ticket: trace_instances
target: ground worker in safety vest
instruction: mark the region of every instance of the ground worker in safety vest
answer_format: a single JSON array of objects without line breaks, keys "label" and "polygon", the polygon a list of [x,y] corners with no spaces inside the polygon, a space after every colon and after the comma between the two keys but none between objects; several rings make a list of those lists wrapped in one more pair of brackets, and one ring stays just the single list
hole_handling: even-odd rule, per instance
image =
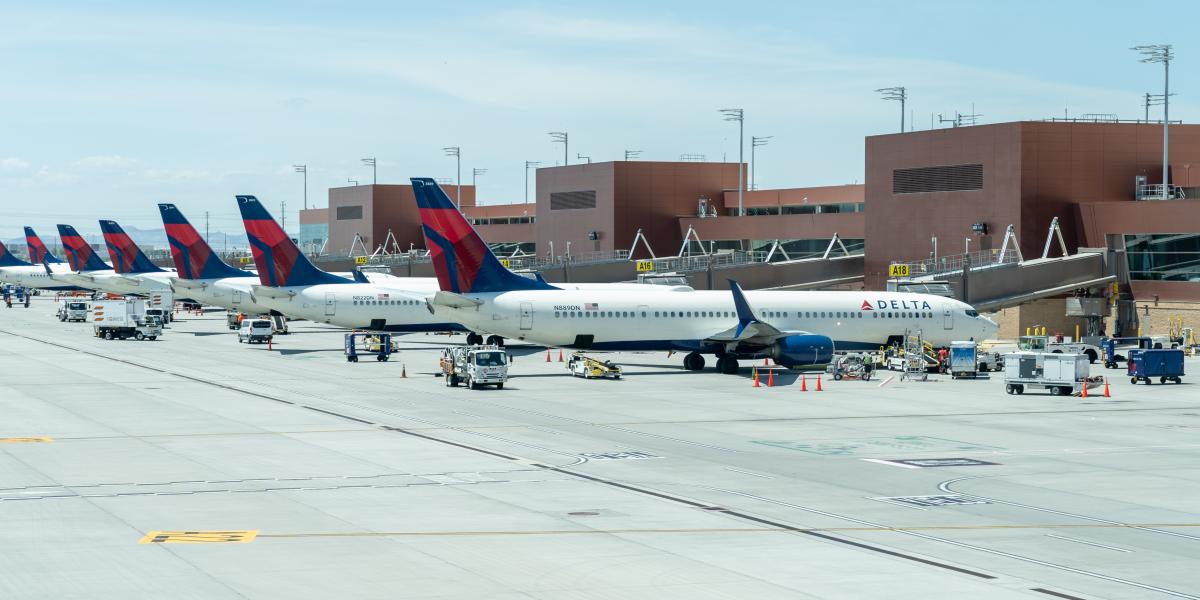
[{"label": "ground worker in safety vest", "polygon": [[869,352],[865,354],[863,359],[864,371],[868,376],[872,373],[873,369],[874,361],[874,357],[872,353]]}]

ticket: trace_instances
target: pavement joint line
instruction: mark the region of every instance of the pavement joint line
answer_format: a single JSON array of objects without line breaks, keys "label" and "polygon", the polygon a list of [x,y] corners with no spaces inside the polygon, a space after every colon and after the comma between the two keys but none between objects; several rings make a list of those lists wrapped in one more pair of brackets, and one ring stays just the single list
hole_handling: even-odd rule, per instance
[{"label": "pavement joint line", "polygon": [[1082,597],[1051,590],[1038,587],[1040,588],[1031,588],[1032,591],[1068,600],[1086,600]]},{"label": "pavement joint line", "polygon": [[1097,543],[1053,534],[1046,534],[1047,537],[1078,543],[1125,553],[1129,553],[1134,552],[1131,550]]}]

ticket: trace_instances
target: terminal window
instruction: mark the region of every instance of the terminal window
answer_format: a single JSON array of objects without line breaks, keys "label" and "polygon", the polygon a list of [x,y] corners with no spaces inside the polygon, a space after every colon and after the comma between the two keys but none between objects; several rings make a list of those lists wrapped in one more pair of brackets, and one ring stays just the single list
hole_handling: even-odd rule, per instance
[{"label": "terminal window", "polygon": [[550,197],[551,203],[551,210],[568,210],[596,208],[596,190],[588,190],[586,191],[560,192],[551,193]]},{"label": "terminal window", "polygon": [[336,220],[355,220],[363,218],[363,207],[360,205],[355,205],[351,206],[342,206],[336,207]]},{"label": "terminal window", "polygon": [[1124,236],[1130,275],[1132,280],[1200,281],[1200,234],[1190,233],[1181,234],[1134,234]]},{"label": "terminal window", "polygon": [[893,194],[899,194],[979,190],[983,189],[983,164],[965,164],[902,169],[893,170]]}]

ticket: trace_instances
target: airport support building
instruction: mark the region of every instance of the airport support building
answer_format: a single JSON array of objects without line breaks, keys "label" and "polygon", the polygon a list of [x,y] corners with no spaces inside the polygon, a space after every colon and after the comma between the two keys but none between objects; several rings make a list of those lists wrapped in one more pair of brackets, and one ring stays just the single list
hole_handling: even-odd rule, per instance
[{"label": "airport support building", "polygon": [[[582,260],[630,249],[639,230],[658,256],[678,254],[685,238],[698,239],[710,250],[765,250],[777,242],[794,259],[821,253],[835,232],[851,250],[865,249],[864,288],[884,289],[890,263],[975,252],[998,252],[1010,224],[1026,259],[1041,257],[1052,219],[1057,219],[1069,253],[1081,247],[1119,250],[1128,267],[1129,289],[1144,322],[1155,323],[1156,314],[1196,315],[1187,321],[1200,326],[1200,125],[1171,125],[1169,200],[1161,200],[1162,123],[1052,120],[1000,123],[866,137],[864,184],[746,191],[741,195],[745,216],[738,216],[737,163],[617,161],[537,169],[535,202],[478,206],[473,186],[462,186],[462,210],[499,254],[569,254]],[[357,234],[368,251],[380,246],[390,229],[400,250],[424,245],[409,185],[371,185],[330,189],[328,209],[309,210],[300,223],[314,232],[323,221],[328,229],[327,254],[346,256]],[[1011,311],[1015,329],[1042,323],[1072,332],[1073,321],[1062,318],[1060,302],[1033,302]],[[640,242],[634,257],[649,256]],[[458,192],[453,185],[443,186],[453,199]]]}]

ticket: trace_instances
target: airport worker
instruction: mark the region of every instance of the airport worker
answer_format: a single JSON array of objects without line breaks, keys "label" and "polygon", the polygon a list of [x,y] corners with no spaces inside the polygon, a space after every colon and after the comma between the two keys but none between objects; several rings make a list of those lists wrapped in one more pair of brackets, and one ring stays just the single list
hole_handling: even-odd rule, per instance
[{"label": "airport worker", "polygon": [[873,371],[874,357],[872,353],[869,352],[865,354],[863,361],[864,368],[864,372],[869,375]]}]

